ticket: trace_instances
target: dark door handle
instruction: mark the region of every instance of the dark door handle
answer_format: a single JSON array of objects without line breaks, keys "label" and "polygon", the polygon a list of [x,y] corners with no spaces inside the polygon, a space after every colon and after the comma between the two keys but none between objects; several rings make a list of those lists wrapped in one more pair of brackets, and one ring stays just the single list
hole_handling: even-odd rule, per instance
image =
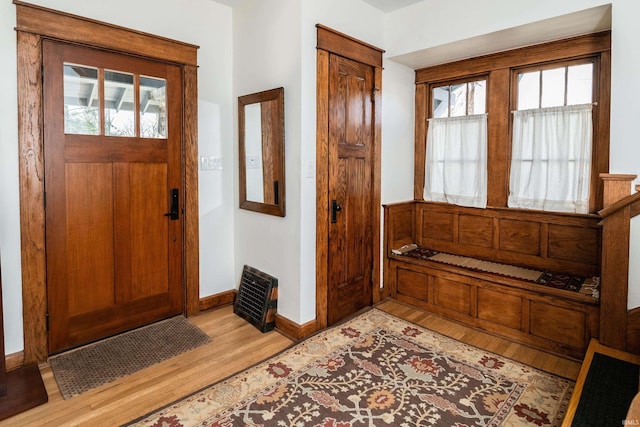
[{"label": "dark door handle", "polygon": [[179,188],[172,188],[170,191],[170,212],[163,214],[171,219],[170,220],[179,220]]},{"label": "dark door handle", "polygon": [[337,221],[337,213],[342,210],[342,208],[340,204],[335,200],[336,199],[332,200],[331,211],[331,223],[336,223]]}]

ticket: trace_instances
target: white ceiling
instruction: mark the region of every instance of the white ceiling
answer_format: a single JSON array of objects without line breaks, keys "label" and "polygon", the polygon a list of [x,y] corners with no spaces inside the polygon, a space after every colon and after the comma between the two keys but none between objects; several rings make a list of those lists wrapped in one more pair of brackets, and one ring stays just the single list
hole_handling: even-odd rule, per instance
[{"label": "white ceiling", "polygon": [[418,3],[422,2],[424,0],[363,0],[366,2],[379,9],[384,12],[391,12],[396,10],[402,8]]},{"label": "white ceiling", "polygon": [[[398,9],[423,1],[424,0],[363,0],[366,2],[384,12],[391,12]],[[242,0],[213,0],[231,7],[238,5]]]}]

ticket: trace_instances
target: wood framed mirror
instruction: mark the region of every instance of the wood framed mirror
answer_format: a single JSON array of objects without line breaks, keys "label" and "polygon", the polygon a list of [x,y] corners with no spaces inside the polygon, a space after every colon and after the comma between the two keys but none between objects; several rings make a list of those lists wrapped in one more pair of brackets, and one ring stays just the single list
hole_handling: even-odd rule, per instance
[{"label": "wood framed mirror", "polygon": [[285,160],[284,127],[284,89],[283,87],[238,97],[239,147],[239,172],[240,208],[277,216],[285,217]]}]

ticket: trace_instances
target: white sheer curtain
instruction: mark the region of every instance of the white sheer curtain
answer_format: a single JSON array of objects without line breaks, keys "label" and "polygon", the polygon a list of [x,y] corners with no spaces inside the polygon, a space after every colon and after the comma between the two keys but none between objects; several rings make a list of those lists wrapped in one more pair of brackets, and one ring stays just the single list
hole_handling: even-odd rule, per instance
[{"label": "white sheer curtain", "polygon": [[518,111],[514,111],[512,156],[510,176],[510,192],[507,206],[514,207],[565,212],[588,213],[592,142],[592,104]]},{"label": "white sheer curtain", "polygon": [[487,114],[481,114],[470,116],[430,119],[428,128],[425,173],[424,199],[451,203],[459,205],[485,208],[487,195]]}]

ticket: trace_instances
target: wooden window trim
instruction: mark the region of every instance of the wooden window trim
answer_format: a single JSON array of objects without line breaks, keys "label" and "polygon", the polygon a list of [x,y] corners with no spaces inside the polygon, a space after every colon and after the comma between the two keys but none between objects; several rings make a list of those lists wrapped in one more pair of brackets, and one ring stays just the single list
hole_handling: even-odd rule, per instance
[{"label": "wooden window trim", "polygon": [[45,241],[43,134],[44,125],[42,97],[42,40],[48,38],[155,59],[181,66],[183,82],[183,124],[182,135],[184,169],[183,180],[185,195],[183,280],[185,292],[185,302],[184,313],[189,316],[199,312],[199,252],[198,199],[197,176],[198,172],[197,139],[197,46],[175,41],[18,1],[13,1],[16,6],[19,158],[22,280],[24,354],[24,364],[45,361],[48,355],[47,332],[46,264]]},{"label": "wooden window trim", "polygon": [[431,113],[431,85],[487,75],[487,112],[489,116],[488,129],[488,174],[487,205],[493,207],[507,207],[511,147],[512,107],[515,101],[514,70],[521,70],[525,68],[582,59],[590,57],[596,58],[594,66],[594,101],[598,103],[597,110],[594,116],[594,141],[592,159],[590,213],[602,208],[603,190],[598,176],[609,171],[609,133],[611,62],[611,31],[606,31],[497,53],[416,70],[415,121],[414,200],[422,200],[425,166],[427,119]]}]

